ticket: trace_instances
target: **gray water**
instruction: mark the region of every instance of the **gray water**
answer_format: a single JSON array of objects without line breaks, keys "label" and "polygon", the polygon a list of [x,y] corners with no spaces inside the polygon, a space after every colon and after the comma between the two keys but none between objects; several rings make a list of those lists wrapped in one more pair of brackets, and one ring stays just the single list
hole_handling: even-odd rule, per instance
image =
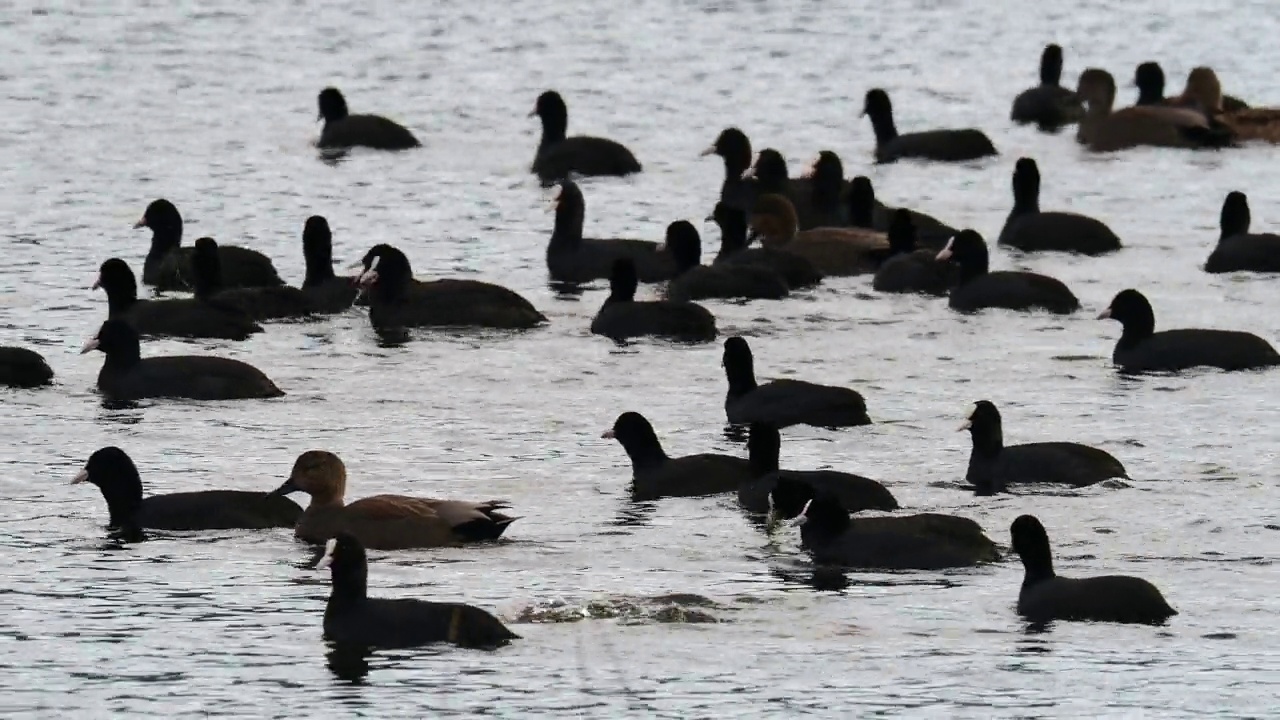
[{"label": "gray water", "polygon": [[[1275,149],[1261,146],[1210,154],[1147,149],[1100,157],[1006,120],[1011,97],[1035,81],[1040,48],[1051,40],[1067,48],[1066,83],[1090,64],[1109,68],[1124,86],[1141,60],[1162,60],[1174,93],[1192,65],[1215,66],[1228,92],[1258,104],[1280,103],[1275,7],[1266,2],[1075,2],[1050,11],[1022,3],[634,3],[177,3],[85,4],[36,12],[7,4],[1,16],[0,342],[38,348],[58,372],[54,389],[0,394],[5,432],[0,621],[0,715],[201,717],[642,716],[1256,716],[1272,713],[1280,686],[1275,480],[1277,372],[1120,379],[1108,363],[1119,326],[1091,319],[1120,288],[1139,287],[1153,300],[1159,325],[1246,329],[1280,341],[1273,278],[1203,274],[1225,192],[1248,191],[1258,229],[1280,226]],[[539,129],[526,115],[538,93],[554,86],[568,99],[572,131],[612,136],[634,148],[646,171],[635,178],[584,181],[590,234],[658,239],[672,219],[698,221],[709,256],[719,234],[703,220],[718,194],[721,164],[697,154],[731,123],[800,168],[821,148],[839,152],[849,174],[869,173],[884,201],[919,208],[995,239],[1010,205],[1009,172],[1020,155],[1040,161],[1044,208],[1082,211],[1108,221],[1128,247],[1104,259],[993,253],[993,268],[1032,268],[1064,279],[1086,306],[1072,317],[996,312],[961,318],[937,300],[875,296],[867,278],[839,280],[781,303],[709,303],[723,331],[751,337],[762,377],[791,376],[860,388],[878,425],[842,432],[800,428],[783,433],[784,467],[846,469],[883,480],[908,508],[972,516],[1004,546],[1014,517],[1032,511],[1046,523],[1063,574],[1135,573],[1154,581],[1181,613],[1163,628],[1064,623],[1031,633],[1013,611],[1022,571],[1016,560],[953,573],[852,574],[844,590],[816,590],[792,528],[766,538],[727,497],[630,504],[626,454],[599,434],[625,409],[646,413],[672,454],[746,451],[724,437],[719,343],[692,348],[647,341],[622,349],[586,330],[604,294],[597,286],[577,301],[558,299],[546,284],[547,195],[527,172]],[[306,215],[327,215],[342,265],[383,241],[407,251],[420,277],[477,277],[519,290],[550,317],[550,326],[524,334],[424,333],[402,347],[381,347],[361,311],[314,323],[274,325],[247,343],[149,341],[144,354],[210,353],[253,361],[290,394],[277,402],[153,403],[134,410],[104,410],[93,387],[102,356],[75,353],[105,316],[105,298],[88,290],[101,260],[118,255],[140,269],[148,233],[129,229],[149,200],[165,196],[184,212],[188,234],[261,248],[295,284],[303,275],[299,236]],[[371,554],[370,587],[375,594],[469,601],[498,612],[526,639],[494,654],[435,647],[331,663],[319,628],[329,581],[289,531],[177,534],[123,547],[105,541],[106,506],[94,488],[67,484],[95,448],[116,443],[134,456],[149,492],[277,486],[302,450],[329,448],[347,461],[352,498],[384,492],[512,501],[521,518],[497,546]],[[987,397],[1004,409],[1006,441],[1077,440],[1120,456],[1135,479],[1076,491],[975,499],[960,488],[970,441],[955,430],[971,402]],[[980,125],[1002,154],[971,166],[869,165],[874,137],[857,112],[869,86],[890,89],[901,129]],[[411,126],[425,148],[405,154],[354,153],[337,166],[320,163],[313,147],[316,91],[341,86],[355,112],[382,112]],[[704,597],[717,623],[662,622],[673,593]]]}]

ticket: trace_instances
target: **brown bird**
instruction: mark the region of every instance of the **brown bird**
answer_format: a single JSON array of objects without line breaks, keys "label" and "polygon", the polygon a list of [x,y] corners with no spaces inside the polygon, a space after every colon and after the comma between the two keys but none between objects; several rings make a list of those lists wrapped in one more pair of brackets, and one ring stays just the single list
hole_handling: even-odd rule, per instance
[{"label": "brown bird", "polygon": [[1160,105],[1141,105],[1113,111],[1116,89],[1114,78],[1104,70],[1091,68],[1084,71],[1079,78],[1077,92],[1087,105],[1086,115],[1078,123],[1077,140],[1094,152],[1108,152],[1140,146],[1154,146],[1184,148],[1219,147],[1232,145],[1233,136],[1229,129],[1219,124],[1212,123],[1201,113],[1194,110]]},{"label": "brown bird", "polygon": [[765,194],[756,199],[749,221],[750,227],[765,248],[782,249],[806,259],[822,274],[832,276],[850,276],[874,272],[889,253],[889,244],[886,234],[861,228],[840,228],[824,227],[799,231],[795,208],[789,198],[776,194]]},{"label": "brown bird", "polygon": [[1176,99],[1178,103],[1194,107],[1205,114],[1209,119],[1217,121],[1226,127],[1241,141],[1257,140],[1273,143],[1280,143],[1280,108],[1247,108],[1232,110],[1224,109],[1224,98],[1220,82],[1215,72],[1211,68],[1200,66],[1190,71],[1184,93]]},{"label": "brown bird", "polygon": [[339,533],[347,533],[357,538],[364,547],[385,550],[446,546],[497,539],[516,518],[497,512],[510,506],[504,501],[469,502],[390,495],[376,495],[345,504],[346,469],[341,459],[329,451],[313,450],[302,453],[295,462],[289,479],[270,494],[277,495],[306,492],[312,500],[295,527],[295,536],[309,543],[322,544]]}]

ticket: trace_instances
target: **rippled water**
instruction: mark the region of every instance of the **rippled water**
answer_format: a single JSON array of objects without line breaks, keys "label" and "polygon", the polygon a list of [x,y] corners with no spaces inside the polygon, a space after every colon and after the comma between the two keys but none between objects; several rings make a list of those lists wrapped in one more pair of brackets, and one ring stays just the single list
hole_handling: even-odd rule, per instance
[{"label": "rippled water", "polygon": [[[1214,65],[1229,91],[1261,105],[1276,99],[1275,9],[1266,2],[1070,3],[1057,9],[924,0],[909,4],[648,2],[471,4],[137,3],[2,13],[0,192],[0,342],[38,347],[59,373],[55,389],[3,393],[6,580],[0,593],[0,714],[39,716],[416,716],[455,714],[623,716],[1257,716],[1273,712],[1280,679],[1277,629],[1276,372],[1120,380],[1107,361],[1119,326],[1090,319],[1122,287],[1139,286],[1155,303],[1159,324],[1243,328],[1280,340],[1273,279],[1202,274],[1225,192],[1249,191],[1257,227],[1280,226],[1272,148],[1197,154],[1151,150],[1088,158],[1071,142],[1008,123],[1011,97],[1034,81],[1040,47],[1053,40],[1067,47],[1067,82],[1088,64],[1108,67],[1124,85],[1138,61],[1161,59],[1175,92],[1191,65]],[[626,455],[599,435],[623,409],[645,412],[672,453],[744,450],[724,439],[719,347],[614,346],[586,331],[603,292],[562,301],[545,286],[546,196],[526,171],[538,134],[526,111],[548,86],[567,96],[573,131],[606,134],[630,144],[647,170],[631,180],[585,181],[589,232],[659,239],[668,221],[707,215],[722,169],[696,153],[731,123],[800,166],[822,148],[840,152],[848,174],[870,173],[881,197],[996,236],[1010,205],[1009,172],[1021,154],[1040,160],[1046,209],[1075,209],[1107,219],[1129,247],[1106,259],[993,255],[993,267],[1032,267],[1065,279],[1087,307],[1069,318],[996,312],[961,318],[935,300],[873,296],[868,279],[841,280],[782,303],[712,304],[723,331],[751,336],[761,375],[802,377],[861,388],[879,425],[847,432],[795,428],[784,433],[783,466],[844,468],[883,479],[906,506],[973,516],[1003,545],[1018,513],[1043,517],[1065,573],[1135,572],[1155,581],[1181,612],[1166,628],[1070,624],[1031,634],[1012,612],[1022,571],[1016,560],[958,573],[851,576],[844,590],[815,590],[793,532],[765,538],[726,497],[630,505]],[[129,225],[159,195],[177,202],[192,238],[206,234],[266,250],[294,283],[303,275],[298,237],[307,214],[327,215],[344,265],[377,241],[399,244],[422,276],[476,276],[520,290],[551,318],[551,326],[521,335],[426,334],[404,347],[381,348],[360,312],[313,324],[277,325],[245,344],[148,342],[144,353],[208,352],[252,360],[290,393],[283,401],[102,408],[93,387],[101,357],[74,354],[105,314],[105,299],[87,290],[102,259],[118,254],[139,270],[148,239]],[[289,533],[196,533],[121,547],[104,542],[105,505],[94,490],[66,485],[91,451],[108,443],[132,453],[151,492],[217,487],[274,488],[303,449],[331,448],[348,462],[352,496],[389,492],[511,500],[523,517],[497,547],[373,554],[370,583],[377,594],[472,600],[514,621],[553,608],[612,603],[641,617],[514,625],[524,641],[494,654],[442,649],[327,659],[319,625],[329,581]],[[1108,448],[1130,467],[1132,484],[977,500],[959,489],[970,441],[954,430],[970,402],[986,397],[1002,405],[1009,442],[1071,438]],[[873,84],[891,90],[901,128],[980,125],[1003,154],[974,166],[867,165],[873,142],[860,99]],[[412,154],[357,153],[334,167],[316,159],[315,92],[336,83],[356,110],[401,118],[425,144]],[[660,623],[655,615],[669,593],[704,596],[719,624]]]}]

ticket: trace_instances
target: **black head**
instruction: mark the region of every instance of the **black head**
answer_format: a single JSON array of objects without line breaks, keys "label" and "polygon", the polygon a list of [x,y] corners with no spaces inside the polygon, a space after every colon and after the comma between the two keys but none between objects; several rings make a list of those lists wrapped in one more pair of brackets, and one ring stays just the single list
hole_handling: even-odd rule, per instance
[{"label": "black head", "polygon": [[577,184],[571,180],[567,179],[561,181],[553,202],[555,216],[552,240],[563,242],[574,243],[581,239],[585,210],[585,201],[581,190]]},{"label": "black head", "polygon": [[747,244],[747,215],[743,210],[731,206],[723,202],[717,202],[713,211],[711,218],[720,229],[721,235],[722,255],[726,250],[731,251],[745,248]]},{"label": "black head", "polygon": [[347,117],[349,113],[345,99],[338,89],[331,87],[327,87],[318,94],[318,118],[330,122],[339,121]]},{"label": "black head", "polygon": [[967,229],[961,231],[949,240],[943,250],[938,253],[937,257],[939,261],[952,261],[961,267],[963,278],[969,278],[987,273],[989,260],[988,250],[985,240],[975,230]]},{"label": "black head", "polygon": [[1251,215],[1246,195],[1239,191],[1232,191],[1225,198],[1221,212],[1220,221],[1221,238],[1226,238],[1235,235],[1248,233],[1251,222]]},{"label": "black head", "polygon": [[563,99],[557,91],[549,90],[544,92],[537,98],[534,109],[529,115],[538,115],[543,127],[544,141],[557,141],[563,138],[567,129],[567,107]]},{"label": "black head", "polygon": [[852,226],[870,229],[874,228],[875,193],[871,180],[865,176],[858,176],[851,180],[848,195],[848,202],[850,213],[850,221]]},{"label": "black head", "polygon": [[730,127],[721,131],[715,142],[701,153],[705,155],[717,155],[723,158],[727,168],[737,168],[739,173],[744,170],[751,164],[752,150],[750,142],[745,133],[735,127]]},{"label": "black head", "polygon": [[135,224],[135,228],[146,227],[152,229],[154,235],[169,235],[176,234],[180,237],[183,225],[183,219],[176,207],[168,200],[162,198],[153,201],[147,206],[141,219]]},{"label": "black head", "polygon": [[907,254],[912,252],[916,249],[917,232],[909,210],[900,208],[894,211],[887,234],[890,248],[892,254]]},{"label": "black head", "polygon": [[81,355],[95,349],[106,355],[109,362],[130,362],[137,361],[140,356],[140,343],[138,334],[130,325],[121,320],[107,320],[102,325],[96,335],[86,343],[82,349]]},{"label": "black head", "polygon": [[1058,44],[1048,44],[1043,50],[1040,63],[1040,80],[1043,85],[1059,86],[1063,64],[1063,50]]},{"label": "black head", "polygon": [[73,478],[72,484],[88,482],[99,488],[108,504],[110,516],[110,526],[114,528],[133,526],[135,515],[142,502],[142,487],[139,474],[133,461],[121,448],[108,446],[96,451],[91,455],[82,471]]},{"label": "black head", "polygon": [[882,89],[876,88],[868,91],[865,96],[864,101],[863,114],[874,119],[878,117],[892,117],[892,107],[890,99],[886,91]]},{"label": "black head", "polygon": [[814,488],[807,483],[785,477],[779,477],[769,495],[770,513],[776,519],[789,519],[799,517],[815,494]]},{"label": "black head", "polygon": [[359,284],[366,289],[372,287],[374,292],[396,295],[406,290],[413,277],[412,269],[408,259],[399,249],[385,243],[376,245],[367,252],[362,260],[364,270],[359,277]]},{"label": "black head", "polygon": [[1038,207],[1038,199],[1040,188],[1040,175],[1036,161],[1030,158],[1021,158],[1016,162],[1012,180],[1015,206]]},{"label": "black head", "polygon": [[304,283],[304,288],[335,277],[332,266],[332,235],[328,222],[324,217],[316,215],[308,218],[305,222],[302,235],[304,260],[306,265],[306,277]]},{"label": "black head", "polygon": [[1166,78],[1161,66],[1157,62],[1150,61],[1139,64],[1136,69],[1134,81],[1139,90],[1138,104],[1157,104],[1163,101]]},{"label": "black head", "polygon": [[635,468],[658,463],[667,458],[652,426],[644,416],[635,412],[624,412],[615,421],[612,427],[603,433],[601,437],[618,440],[631,459]]},{"label": "black head", "polygon": [[629,258],[618,258],[612,263],[610,275],[610,295],[606,302],[633,302],[638,286],[637,271],[633,260]]},{"label": "black head", "polygon": [[367,558],[365,549],[357,538],[347,533],[340,533],[326,542],[324,554],[315,566],[317,570],[330,569],[333,598],[348,601],[365,599],[367,592]]},{"label": "black head", "polygon": [[678,270],[682,273],[701,264],[701,249],[700,236],[693,224],[687,221],[681,220],[670,223],[666,231],[665,244],[669,251],[675,258]]},{"label": "black head", "polygon": [[780,152],[770,147],[760,151],[751,168],[744,174],[745,178],[755,178],[761,193],[778,193],[785,192],[789,178],[787,164]]},{"label": "black head", "polygon": [[749,435],[747,443],[749,458],[753,474],[759,476],[778,470],[780,455],[780,433],[774,425],[765,423],[751,423],[749,429]]},{"label": "black head", "polygon": [[117,258],[112,258],[102,262],[98,277],[93,285],[93,289],[102,288],[106,293],[113,310],[118,302],[123,310],[137,299],[137,287],[136,278],[126,262]]},{"label": "black head", "polygon": [[198,297],[209,297],[223,289],[222,271],[218,245],[216,241],[208,237],[203,237],[195,240],[191,261],[192,270],[194,277],[194,294]]},{"label": "black head", "polygon": [[823,490],[815,493],[801,512],[802,536],[806,544],[811,545],[814,538],[828,538],[837,536],[844,532],[851,524],[850,514],[843,506],[837,496],[829,491]]},{"label": "black head", "polygon": [[729,395],[736,396],[751,391],[756,387],[753,365],[753,354],[746,340],[739,336],[733,336],[725,339],[722,362],[729,384]]},{"label": "black head", "polygon": [[833,207],[838,206],[844,174],[842,162],[837,154],[832,151],[824,150],[819,153],[812,166],[809,174],[812,179],[812,191],[815,204],[819,206]]},{"label": "black head", "polygon": [[1097,318],[1102,319],[1112,319],[1120,322],[1124,329],[1124,335],[1135,339],[1147,336],[1154,332],[1154,311],[1147,298],[1136,289],[1125,289],[1118,293],[1113,299],[1108,307]]},{"label": "black head", "polygon": [[974,404],[960,430],[969,430],[975,451],[986,457],[994,457],[1003,449],[1002,430],[1002,420],[998,409],[993,403],[987,400],[980,400]]},{"label": "black head", "polygon": [[1045,528],[1037,518],[1031,515],[1021,515],[1011,524],[1012,550],[1020,556],[1026,572],[1026,583],[1054,577],[1050,544]]}]

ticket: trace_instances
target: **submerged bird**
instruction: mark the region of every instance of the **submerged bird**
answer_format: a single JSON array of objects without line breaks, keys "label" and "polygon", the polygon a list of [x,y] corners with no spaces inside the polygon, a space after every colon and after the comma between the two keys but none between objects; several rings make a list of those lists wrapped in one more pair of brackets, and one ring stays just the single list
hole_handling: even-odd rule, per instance
[{"label": "submerged bird", "polygon": [[16,388],[35,388],[50,384],[55,374],[41,355],[26,348],[7,346],[0,346],[0,385]]},{"label": "submerged bird", "polygon": [[482,609],[464,603],[439,603],[410,598],[394,599],[372,598],[367,595],[367,553],[357,537],[342,532],[326,541],[324,554],[315,566],[317,570],[330,569],[332,588],[326,606],[323,623],[324,637],[339,646],[366,648],[407,648],[442,642],[468,648],[494,649],[520,637],[511,631],[497,618]]}]

